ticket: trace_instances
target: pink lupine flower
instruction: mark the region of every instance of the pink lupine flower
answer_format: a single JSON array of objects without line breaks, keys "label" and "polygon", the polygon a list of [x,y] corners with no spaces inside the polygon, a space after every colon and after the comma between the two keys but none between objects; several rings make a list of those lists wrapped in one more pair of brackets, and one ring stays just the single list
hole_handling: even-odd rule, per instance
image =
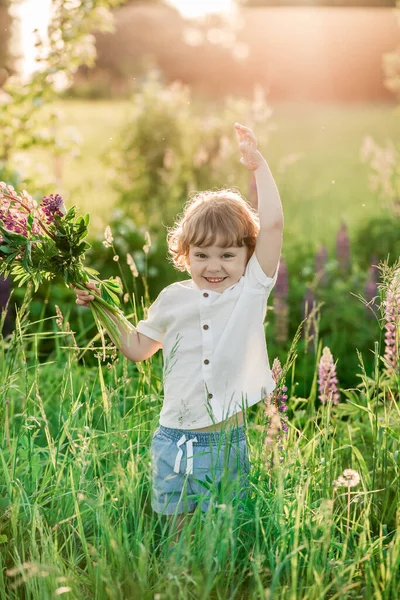
[{"label": "pink lupine flower", "polygon": [[387,369],[388,373],[399,372],[400,350],[400,268],[394,272],[394,276],[387,289],[386,298],[383,304],[385,311],[386,330],[385,335],[385,352],[384,357],[388,364]]},{"label": "pink lupine flower", "polygon": [[24,202],[24,204],[28,209],[32,211],[37,208],[37,202],[30,196],[26,190],[21,191],[21,197]]},{"label": "pink lupine flower", "polygon": [[348,271],[350,267],[350,242],[347,231],[347,228],[344,222],[342,220],[341,226],[339,230],[337,235],[336,246],[336,255],[339,265],[340,269],[343,271]]},{"label": "pink lupine flower", "polygon": [[9,231],[27,236],[27,227],[28,215],[31,214],[33,218],[32,229],[32,233],[36,235],[43,231],[51,237],[45,226],[45,222],[42,218],[43,214],[38,213],[37,204],[24,189],[19,196],[12,186],[0,181],[0,224]]},{"label": "pink lupine flower", "polygon": [[[284,437],[287,437],[288,428],[286,411],[288,410],[287,403],[287,388],[282,381],[282,368],[279,359],[275,357],[271,371],[272,376],[277,385],[274,391],[265,398],[265,404],[264,415],[267,419],[266,434],[264,441],[264,447],[270,447],[277,443],[279,444],[280,451],[284,449],[282,442],[282,431]],[[269,460],[269,467],[274,465],[272,456]],[[284,459],[281,456],[280,461]]]},{"label": "pink lupine flower", "polygon": [[[121,310],[118,294],[122,293],[121,287],[114,278],[103,281],[97,277],[98,272],[83,265],[84,254],[91,246],[82,239],[88,234],[89,215],[77,218],[74,206],[67,212],[60,194],[43,197],[39,207],[25,189],[19,196],[12,186],[0,181],[0,228],[2,239],[0,247],[0,273],[14,278],[19,286],[29,282],[33,284],[36,290],[43,281],[48,281],[59,276],[68,287],[86,289],[86,284],[91,279],[97,282],[97,292],[91,304],[91,309],[103,341],[103,329],[107,330],[114,343],[121,348],[121,325],[128,334],[132,331],[132,326]],[[103,354],[105,357],[105,347],[103,343]]]},{"label": "pink lupine flower", "polygon": [[[286,412],[288,408],[287,405],[287,401],[288,397],[286,393],[287,391],[287,386],[283,385],[281,388],[280,383],[282,376],[282,368],[279,359],[275,357],[271,371],[273,379],[277,384],[277,386],[272,394],[274,394],[274,403],[277,408],[281,414]],[[288,428],[286,423],[284,427],[282,423],[282,427],[283,431],[287,432]],[[286,415],[281,415],[281,420],[286,421]]]},{"label": "pink lupine flower", "polygon": [[9,208],[5,210],[0,209],[0,221],[3,225],[6,230],[21,234],[27,236],[27,217],[21,211],[14,209]]},{"label": "pink lupine flower", "polygon": [[331,400],[333,404],[337,404],[339,402],[340,396],[337,385],[338,381],[336,373],[336,367],[330,350],[328,347],[324,347],[321,359],[320,358],[318,369],[319,398],[324,405]]},{"label": "pink lupine flower", "polygon": [[273,302],[275,317],[275,338],[278,344],[287,342],[288,338],[289,321],[288,319],[289,309],[287,300],[288,296],[288,275],[286,263],[282,256],[280,260],[279,272],[274,289],[274,298]]}]

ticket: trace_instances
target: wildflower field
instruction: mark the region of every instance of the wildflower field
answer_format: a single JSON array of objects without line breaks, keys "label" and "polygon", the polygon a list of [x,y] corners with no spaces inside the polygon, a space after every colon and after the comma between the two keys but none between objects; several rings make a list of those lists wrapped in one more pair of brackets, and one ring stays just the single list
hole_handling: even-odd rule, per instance
[{"label": "wildflower field", "polygon": [[[0,424],[3,438],[0,448],[0,598],[43,600],[58,598],[111,600],[229,599],[395,599],[400,597],[400,469],[399,465],[400,423],[399,399],[400,261],[380,263],[373,324],[377,333],[370,356],[363,356],[354,342],[352,355],[337,356],[318,330],[318,319],[298,320],[296,332],[279,359],[273,350],[269,356],[277,386],[273,395],[246,412],[246,432],[251,463],[250,494],[243,513],[225,501],[223,484],[214,490],[215,505],[203,521],[199,512],[185,525],[178,543],[170,552],[171,526],[152,512],[150,447],[162,403],[162,359],[160,351],[146,362],[132,364],[90,328],[71,326],[73,314],[86,310],[55,306],[50,318],[44,303],[37,318],[29,312],[36,292],[30,287],[23,289],[12,333],[0,337]],[[351,231],[366,214],[380,214],[385,201],[368,187],[369,166],[359,158],[365,136],[371,135],[382,146],[398,125],[387,108],[369,107],[303,109],[303,120],[289,107],[278,108],[266,147],[284,204],[286,256],[299,251],[306,238],[332,245],[343,215]],[[62,183],[81,210],[104,219],[94,227],[103,229],[114,201],[99,161],[115,131],[107,103],[87,104],[74,102],[64,107],[87,127],[82,157],[64,162]],[[145,267],[139,269],[145,292],[142,303],[128,293],[123,313],[135,324],[143,317],[150,302],[146,277],[150,238],[148,233],[143,251]],[[312,321],[316,343],[308,358],[314,362],[311,380],[299,395],[297,359]],[[336,361],[355,361],[354,387],[342,387],[336,371]],[[135,290],[140,275],[131,256],[128,270]],[[111,260],[114,270],[121,275],[120,262]],[[244,192],[247,181],[237,173]],[[40,156],[32,149],[33,161]]]},{"label": "wildflower field", "polygon": [[[144,363],[132,364],[108,346],[106,361],[96,339],[98,367],[85,366],[88,341],[83,331],[73,334],[60,310],[56,323],[42,320],[39,333],[31,334],[28,309],[31,293],[28,289],[12,335],[0,342],[0,368],[4,437],[0,453],[0,598],[11,599],[96,598],[100,599],[241,598],[398,598],[400,594],[399,376],[391,366],[399,352],[398,335],[393,337],[393,328],[387,327],[386,359],[382,360],[376,343],[375,369],[367,374],[359,355],[359,389],[341,390],[342,401],[338,403],[335,369],[329,348],[319,349],[312,389],[309,398],[297,398],[292,391],[290,368],[299,338],[295,337],[285,366],[274,360],[273,375],[280,383],[272,398],[248,410],[246,427],[251,461],[250,498],[242,514],[224,500],[223,487],[214,490],[216,504],[203,523],[197,512],[171,553],[168,549],[171,534],[167,523],[153,513],[150,504],[150,446],[162,400],[162,362],[159,353]],[[390,303],[381,305],[383,324],[399,317],[399,292],[389,285],[380,290]],[[45,362],[39,358],[40,343],[49,336],[55,338],[56,350]],[[394,282],[393,269],[384,269],[385,282]]]}]

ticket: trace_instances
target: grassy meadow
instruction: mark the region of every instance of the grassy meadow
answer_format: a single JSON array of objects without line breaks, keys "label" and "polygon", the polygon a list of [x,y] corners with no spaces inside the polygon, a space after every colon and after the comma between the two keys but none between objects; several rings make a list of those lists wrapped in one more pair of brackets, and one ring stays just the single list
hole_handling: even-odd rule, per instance
[{"label": "grassy meadow", "polygon": [[[0,342],[0,367],[4,433],[0,456],[0,598],[48,600],[61,596],[73,599],[195,599],[267,598],[298,599],[399,598],[400,534],[399,514],[400,494],[399,444],[400,440],[399,383],[385,384],[380,371],[378,353],[373,375],[365,373],[360,359],[360,388],[345,391],[346,401],[336,406],[322,405],[316,410],[316,379],[309,398],[289,397],[289,432],[282,449],[265,443],[267,428],[262,403],[248,410],[246,428],[251,462],[250,497],[242,514],[224,500],[223,488],[214,490],[215,504],[203,523],[198,511],[186,525],[173,552],[168,550],[172,532],[164,518],[154,514],[151,507],[151,440],[162,402],[162,363],[159,353],[151,360],[136,365],[110,351],[105,362],[98,351],[98,368],[85,366],[85,348],[78,336],[75,342],[61,316],[57,325],[42,321],[42,331],[32,335],[22,307],[14,336]],[[38,357],[39,339],[50,335],[56,339],[56,352],[45,362]],[[334,482],[348,468],[356,470],[361,481],[353,487],[336,487]]]},{"label": "grassy meadow", "polygon": [[[343,105],[294,103],[273,106],[268,126],[269,132],[267,139],[259,138],[259,144],[269,163],[281,194],[285,217],[285,230],[284,249],[294,249],[306,236],[317,245],[322,244],[332,245],[342,218],[351,232],[366,214],[378,214],[382,209],[383,203],[369,187],[370,166],[360,161],[360,150],[364,136],[371,135],[377,144],[384,145],[386,141],[400,139],[400,123],[398,110],[392,105],[371,105],[349,104]],[[61,183],[56,188],[61,189],[69,204],[76,204],[81,212],[91,212],[91,233],[103,231],[118,199],[112,184],[113,172],[108,161],[114,138],[132,114],[132,105],[127,101],[83,101],[74,100],[61,102],[57,106],[64,114],[62,128],[75,126],[81,137],[80,156],[63,158]],[[246,196],[248,191],[245,171],[238,166],[236,184]],[[48,156],[38,155],[51,172],[53,165]],[[233,129],[225,133],[234,140]],[[237,120],[245,119],[238,113]],[[210,109],[216,110],[215,105],[211,105]],[[221,180],[220,187],[227,183]]]},{"label": "grassy meadow", "polygon": [[[246,432],[251,463],[250,497],[242,514],[225,501],[223,488],[215,490],[215,504],[203,522],[199,511],[187,522],[173,551],[168,550],[172,532],[165,519],[154,514],[151,507],[151,442],[162,403],[162,353],[135,365],[108,348],[105,361],[96,338],[98,366],[90,367],[85,364],[90,340],[84,330],[72,335],[65,317],[42,319],[34,333],[29,329],[29,290],[12,336],[0,340],[0,421],[4,433],[0,451],[0,600],[52,600],[59,597],[74,600],[206,600],[395,599],[400,597],[400,380],[384,376],[376,343],[373,371],[365,372],[362,356],[358,356],[357,387],[343,391],[340,405],[318,405],[318,363],[308,398],[296,397],[291,366],[298,342],[295,336],[287,360],[289,430],[282,449],[265,443],[268,426],[262,403],[251,408],[246,414]],[[307,236],[332,248],[341,218],[346,219],[350,232],[366,214],[380,213],[383,204],[368,187],[369,166],[360,162],[359,152],[364,134],[373,136],[377,143],[400,138],[400,124],[391,106],[309,106],[288,105],[274,107],[269,139],[261,142],[280,190],[285,213],[285,242],[292,250]],[[64,161],[62,187],[81,211],[92,213],[92,231],[103,231],[117,198],[110,186],[111,175],[100,160],[129,110],[128,102],[72,102],[61,103],[68,125],[76,125],[83,135],[82,157]],[[335,485],[346,468],[356,470],[361,480],[353,486]],[[38,349],[42,339],[54,338],[56,350],[44,361]]]}]

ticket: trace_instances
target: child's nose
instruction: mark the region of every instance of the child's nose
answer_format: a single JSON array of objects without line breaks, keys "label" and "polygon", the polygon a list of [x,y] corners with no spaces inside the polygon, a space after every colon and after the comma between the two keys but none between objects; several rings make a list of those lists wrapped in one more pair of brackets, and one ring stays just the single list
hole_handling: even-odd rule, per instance
[{"label": "child's nose", "polygon": [[210,263],[208,269],[209,271],[214,272],[218,272],[221,270],[221,266],[219,262],[213,261],[215,262]]}]

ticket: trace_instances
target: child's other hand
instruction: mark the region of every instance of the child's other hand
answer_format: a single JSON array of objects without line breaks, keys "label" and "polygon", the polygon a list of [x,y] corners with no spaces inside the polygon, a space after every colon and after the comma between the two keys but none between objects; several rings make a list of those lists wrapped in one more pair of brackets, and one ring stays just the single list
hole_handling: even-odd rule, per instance
[{"label": "child's other hand", "polygon": [[252,171],[256,170],[260,164],[262,159],[261,155],[257,149],[257,140],[251,129],[235,122],[234,128],[235,127],[238,138],[240,152],[242,156],[240,162],[248,169]]},{"label": "child's other hand", "polygon": [[71,287],[75,292],[77,297],[76,304],[82,306],[89,307],[90,301],[94,300],[94,294],[90,294],[89,290],[92,289],[97,293],[96,287],[96,283],[93,281],[88,282],[90,283],[86,283],[86,287],[89,288],[88,290],[83,290],[79,289],[72,285]]}]

